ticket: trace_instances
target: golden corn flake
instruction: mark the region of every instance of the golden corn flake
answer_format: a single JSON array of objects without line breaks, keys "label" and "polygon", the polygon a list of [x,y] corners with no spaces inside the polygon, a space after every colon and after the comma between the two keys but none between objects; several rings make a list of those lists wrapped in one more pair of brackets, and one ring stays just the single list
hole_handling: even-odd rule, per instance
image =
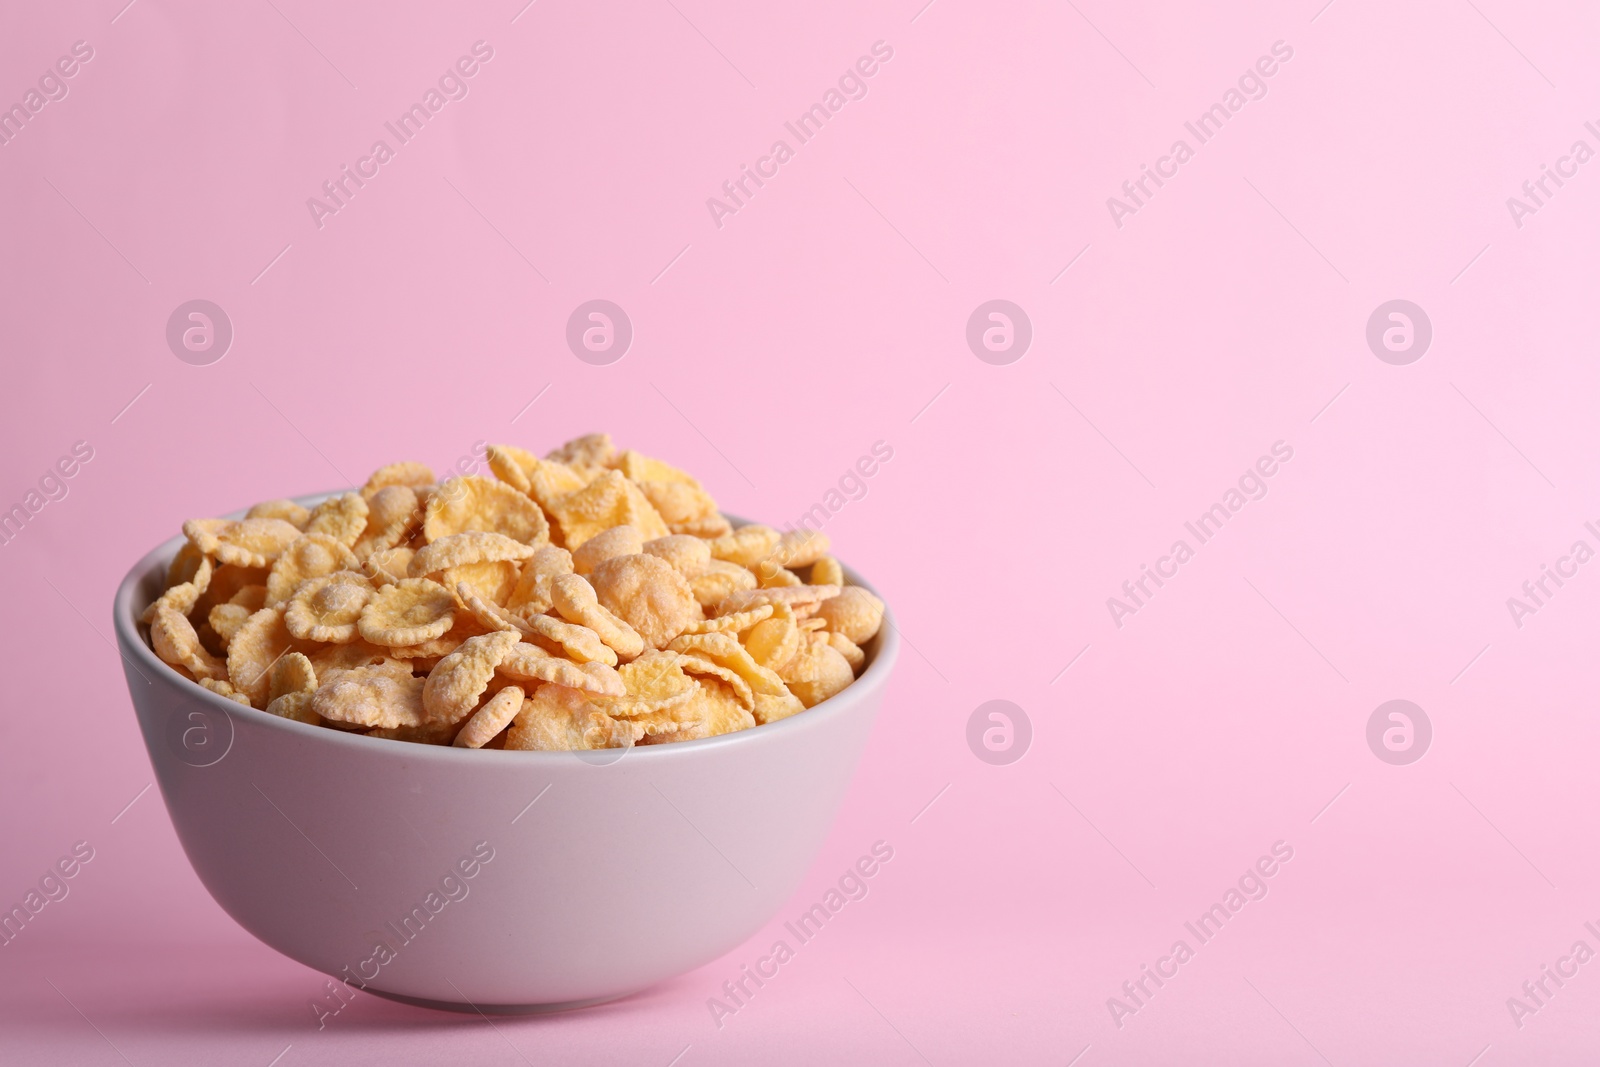
[{"label": "golden corn flake", "polygon": [[864,588],[852,586],[843,589],[836,595],[822,600],[817,609],[817,617],[825,621],[827,628],[848,638],[857,645],[864,644],[877,634],[882,624],[885,605],[883,601]]},{"label": "golden corn flake", "polygon": [[429,721],[458,723],[472,712],[498,666],[520,639],[515,632],[497,631],[486,635],[468,639],[455,651],[446,656],[430,671],[422,692],[423,707]]},{"label": "golden corn flake", "polygon": [[634,527],[644,541],[666,536],[669,532],[663,520],[635,485],[618,472],[607,470],[580,489],[558,498],[550,507],[562,534],[564,546],[573,551],[591,538],[613,527],[626,524]]},{"label": "golden corn flake", "polygon": [[421,726],[424,720],[424,680],[381,664],[340,672],[316,690],[311,703],[312,710],[324,719],[353,726],[388,728]]},{"label": "golden corn flake", "polygon": [[839,561],[830,556],[825,556],[816,561],[812,566],[808,584],[819,585],[843,585],[845,580],[842,568]]},{"label": "golden corn flake", "polygon": [[380,490],[392,486],[405,486],[416,490],[434,483],[435,477],[431,469],[423,463],[405,461],[387,465],[379,468],[371,475],[361,491],[363,496],[370,498]]},{"label": "golden corn flake", "polygon": [[307,533],[318,533],[330,536],[347,546],[353,546],[366,528],[369,509],[367,501],[360,493],[351,492],[328,498],[314,508],[305,529]]},{"label": "golden corn flake", "polygon": [[509,729],[505,746],[507,750],[570,751],[631,746],[634,740],[632,728],[596,709],[586,693],[557,684],[544,684],[524,701]]},{"label": "golden corn flake", "polygon": [[421,725],[370,729],[365,732],[366,736],[413,743],[449,746],[459,727],[451,724],[433,723],[424,721]]},{"label": "golden corn flake", "polygon": [[585,626],[566,622],[548,615],[538,615],[527,619],[532,642],[552,653],[564,654],[578,664],[600,662],[614,667],[618,661],[616,652],[602,642],[595,631]]},{"label": "golden corn flake", "polygon": [[804,640],[799,651],[778,673],[789,689],[808,709],[847,687],[854,679],[854,673],[849,663],[842,654],[831,646],[823,635],[818,634]]},{"label": "golden corn flake", "polygon": [[311,661],[302,653],[290,651],[281,657],[271,670],[268,694],[269,702],[290,693],[311,692],[317,688],[317,677]]},{"label": "golden corn flake", "polygon": [[210,582],[198,605],[208,611],[211,604],[229,602],[243,590],[251,586],[264,586],[270,573],[268,567],[250,568],[228,565],[220,565],[215,568]]},{"label": "golden corn flake", "polygon": [[784,682],[777,673],[757,663],[735,637],[726,633],[709,633],[680,636],[669,645],[670,650],[703,657],[723,667],[729,668],[750,684],[753,691],[776,695],[783,690]]},{"label": "golden corn flake", "polygon": [[824,533],[804,527],[786,530],[768,559],[778,566],[791,569],[801,568],[814,564],[826,555],[831,545],[830,538]]},{"label": "golden corn flake", "polygon": [[749,524],[735,530],[729,535],[715,539],[710,544],[711,553],[714,558],[749,568],[753,567],[771,555],[781,539],[780,533],[771,527],[759,524]]},{"label": "golden corn flake", "polygon": [[454,567],[481,562],[520,561],[533,556],[538,549],[500,533],[478,530],[446,535],[433,541],[416,551],[409,566],[409,574],[413,577],[430,576]]},{"label": "golden corn flake", "polygon": [[741,635],[742,642],[753,660],[761,666],[777,671],[799,651],[801,633],[792,612],[787,605],[766,605],[776,612],[772,617],[762,620]]},{"label": "golden corn flake", "polygon": [[500,672],[511,678],[545,682],[583,690],[602,696],[627,697],[627,690],[616,670],[603,663],[591,662],[580,665],[564,658],[553,656],[535,645],[519,644],[512,647],[498,665]]},{"label": "golden corn flake", "polygon": [[468,563],[448,568],[439,575],[439,580],[445,587],[453,590],[463,583],[470,585],[485,600],[502,605],[507,603],[515,589],[519,578],[519,569],[516,561],[502,560]]},{"label": "golden corn flake", "polygon": [[198,684],[216,694],[248,707],[250,703],[249,698],[243,694],[236,691],[229,681],[203,677],[197,679]]},{"label": "golden corn flake", "polygon": [[487,447],[486,459],[491,470],[499,480],[526,494],[531,490],[530,476],[539,461],[535,455],[514,446],[504,445],[491,445]]},{"label": "golden corn flake", "polygon": [[754,573],[741,565],[718,560],[711,560],[688,579],[692,593],[703,608],[713,608],[736,593],[758,589],[758,581]]},{"label": "golden corn flake", "polygon": [[521,709],[525,698],[524,689],[514,685],[508,685],[497,692],[476,711],[455,736],[453,743],[456,747],[481,748],[509,725]]},{"label": "golden corn flake", "polygon": [[294,640],[284,621],[282,608],[264,608],[251,615],[234,634],[227,648],[227,676],[235,689],[248,696],[254,707],[265,708],[270,682],[270,671],[280,657],[290,650]]},{"label": "golden corn flake", "polygon": [[754,710],[754,694],[748,682],[737,672],[732,669],[700,655],[687,654],[682,656],[682,669],[690,675],[717,677],[727,684],[741,705],[747,709]]},{"label": "golden corn flake", "polygon": [[703,617],[703,612],[688,583],[667,563],[653,555],[641,554],[607,560],[592,573],[591,582],[602,605],[638,633],[648,648],[663,648],[675,637]]},{"label": "golden corn flake", "polygon": [[141,616],[140,621],[148,625],[153,622],[158,608],[164,606],[186,617],[192,612],[203,593],[208,589],[214,571],[210,558],[201,556],[186,580],[170,585],[162,594]]},{"label": "golden corn flake", "polygon": [[785,718],[806,710],[806,705],[797,697],[786,689],[783,693],[777,695],[755,694],[752,714],[756,724],[763,725]]},{"label": "golden corn flake", "polygon": [[363,571],[378,588],[396,584],[408,576],[410,563],[415,553],[410,547],[401,546],[389,549],[373,551],[362,563]]},{"label": "golden corn flake", "polygon": [[430,544],[450,535],[471,531],[487,531],[501,534],[512,540],[536,547],[548,541],[549,529],[545,515],[537,503],[511,486],[476,475],[465,475],[444,481],[428,501],[423,527],[424,537]]},{"label": "golden corn flake", "polygon": [[171,665],[185,667],[197,680],[202,678],[220,680],[226,677],[226,668],[222,661],[204,649],[194,628],[186,616],[159,602],[150,626],[153,649],[159,658]]},{"label": "golden corn flake", "polygon": [[262,502],[255,505],[247,512],[246,518],[272,518],[284,520],[304,531],[312,513],[303,506],[289,499],[277,499]]},{"label": "golden corn flake", "polygon": [[785,568],[773,566],[769,560],[759,565],[756,570],[759,588],[777,588],[804,585],[801,578],[793,572]]},{"label": "golden corn flake", "polygon": [[456,602],[451,592],[439,583],[423,578],[409,578],[377,591],[362,609],[357,628],[362,637],[375,644],[391,646],[416,645],[439,637],[450,630],[455,621]]},{"label": "golden corn flake", "polygon": [[731,534],[733,530],[731,522],[724,516],[719,513],[714,513],[703,518],[691,521],[671,523],[669,529],[673,535],[687,535],[712,540]]},{"label": "golden corn flake", "polygon": [[525,615],[541,614],[552,608],[551,583],[557,576],[574,573],[573,557],[566,549],[548,545],[538,549],[533,556],[523,563],[517,583],[514,587],[506,606]]},{"label": "golden corn flake", "polygon": [[689,627],[685,632],[689,634],[720,632],[739,635],[771,617],[776,609],[772,604],[762,604],[747,610],[723,616],[705,619]]},{"label": "golden corn flake", "polygon": [[208,558],[196,545],[193,540],[186,540],[181,546],[168,568],[167,583],[169,587],[187,582],[193,579],[202,562]]},{"label": "golden corn flake", "polygon": [[393,650],[358,639],[352,642],[338,645],[327,645],[310,650],[307,654],[315,677],[320,680],[326,680],[339,671],[382,664],[391,656]]},{"label": "golden corn flake", "polygon": [[[552,514],[556,502],[567,495],[583,488],[591,479],[560,462],[548,460],[537,460],[531,468],[525,468],[529,483],[528,494],[548,513]],[[560,531],[559,525],[551,530],[552,541],[559,541]]]},{"label": "golden corn flake", "polygon": [[207,617],[207,622],[225,650],[234,635],[254,612],[247,606],[228,603],[213,605]]},{"label": "golden corn flake", "polygon": [[626,698],[618,701],[618,706],[635,709],[614,714],[640,714],[670,708],[688,698],[695,689],[695,681],[684,670],[683,657],[677,653],[651,649],[631,662],[619,667],[617,672],[626,689]]},{"label": "golden corn flake", "polygon": [[341,571],[324,577],[309,579],[301,583],[285,607],[285,623],[292,636],[300,639],[329,643],[345,643],[356,640],[360,618],[376,590],[364,576],[351,571]]},{"label": "golden corn flake", "polygon": [[388,647],[387,652],[391,657],[412,661],[435,661],[457,650],[464,641],[472,637],[481,636],[495,631],[482,625],[468,612],[458,608],[453,626],[443,636],[412,645]]},{"label": "golden corn flake", "polygon": [[484,600],[468,582],[462,581],[456,584],[455,591],[458,600],[485,631],[511,631],[525,637],[533,632],[526,619],[512,611],[493,602]]},{"label": "golden corn flake", "polygon": [[580,546],[572,551],[572,559],[577,575],[588,575],[601,563],[612,558],[640,553],[643,549],[644,541],[638,529],[630,525],[624,524],[609,528],[583,542]]},{"label": "golden corn flake", "polygon": [[647,742],[693,740],[711,737],[751,728],[756,724],[752,713],[737,697],[730,686],[717,678],[702,676],[697,679],[698,690],[692,699],[672,714],[680,723],[680,729],[669,735],[650,737]]},{"label": "golden corn flake", "polygon": [[573,439],[546,455],[545,459],[565,464],[577,470],[589,469],[594,470],[609,466],[615,456],[615,448],[609,435],[604,433],[592,433]]},{"label": "golden corn flake", "polygon": [[860,671],[865,663],[865,653],[860,647],[843,634],[835,632],[825,634],[829,644],[845,658],[855,672]]},{"label": "golden corn flake", "polygon": [[328,534],[312,532],[301,536],[291,543],[273,564],[266,580],[266,603],[276,606],[287,601],[302,581],[357,567],[357,560],[350,548],[337,538]]},{"label": "golden corn flake", "polygon": [[711,561],[709,544],[702,538],[680,534],[673,534],[646,542],[641,547],[642,552],[661,558],[686,578],[690,578],[704,570]]},{"label": "golden corn flake", "polygon": [[787,605],[799,618],[814,613],[818,604],[839,594],[839,586],[827,586],[800,585],[800,586],[744,590],[731,593],[715,605],[713,614],[722,615],[744,610],[763,603]]},{"label": "golden corn flake", "polygon": [[423,513],[416,491],[406,486],[385,486],[367,498],[369,510],[366,527],[353,549],[359,559],[365,559],[375,552],[394,548],[406,542],[421,525]]},{"label": "golden corn flake", "polygon": [[274,518],[254,518],[237,521],[212,519],[190,520],[184,524],[184,533],[201,554],[212,557],[219,563],[249,568],[266,567],[276,560],[289,545],[301,536],[301,531],[289,522]]},{"label": "golden corn flake", "polygon": [[589,628],[621,659],[628,660],[638,656],[644,649],[643,638],[627,623],[600,604],[592,585],[580,575],[562,575],[551,581],[551,595],[555,609],[568,621]]}]

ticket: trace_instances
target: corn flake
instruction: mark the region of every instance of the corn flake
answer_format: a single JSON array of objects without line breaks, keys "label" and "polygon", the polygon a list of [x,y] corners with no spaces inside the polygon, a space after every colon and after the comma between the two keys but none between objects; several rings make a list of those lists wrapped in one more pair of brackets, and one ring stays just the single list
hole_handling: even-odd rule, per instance
[{"label": "corn flake", "polygon": [[442,636],[454,626],[456,602],[450,591],[438,583],[425,578],[409,578],[377,591],[362,609],[357,628],[362,637],[375,644],[393,646],[416,645]]},{"label": "corn flake", "polygon": [[511,723],[521,709],[525,698],[524,689],[515,685],[508,685],[497,692],[478,709],[471,716],[455,737],[453,743],[456,747],[481,748]]},{"label": "corn flake", "polygon": [[689,584],[676,570],[659,558],[641,553],[607,560],[592,573],[591,580],[600,604],[638,633],[648,647],[663,648],[675,637],[704,616]]},{"label": "corn flake", "polygon": [[424,537],[430,544],[450,535],[471,531],[487,531],[501,534],[512,540],[536,547],[548,541],[549,527],[543,511],[533,500],[509,485],[476,475],[465,475],[445,481],[428,501],[423,527]]},{"label": "corn flake", "polygon": [[305,529],[307,533],[318,533],[330,536],[349,547],[356,543],[366,528],[369,511],[368,501],[359,493],[351,492],[328,498],[313,509]]}]

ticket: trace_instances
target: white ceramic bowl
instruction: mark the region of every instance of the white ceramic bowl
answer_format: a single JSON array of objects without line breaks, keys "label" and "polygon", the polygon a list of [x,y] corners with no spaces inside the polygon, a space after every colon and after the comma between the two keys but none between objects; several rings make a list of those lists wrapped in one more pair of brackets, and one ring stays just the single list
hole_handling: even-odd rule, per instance
[{"label": "white ceramic bowl", "polygon": [[839,695],[786,720],[717,738],[584,754],[459,749],[376,739],[283,719],[224,699],[181,677],[154,657],[136,617],[159,593],[181,537],[153,550],[130,571],[115,596],[114,625],[137,718],[170,816],[194,871],[220,906],[261,941],[309,967],[394,999],[459,1010],[525,1012],[577,1007],[623,996],[712,960],[749,938],[793,894],[825,838],[878,712],[899,645],[891,618],[871,644],[864,673]]}]

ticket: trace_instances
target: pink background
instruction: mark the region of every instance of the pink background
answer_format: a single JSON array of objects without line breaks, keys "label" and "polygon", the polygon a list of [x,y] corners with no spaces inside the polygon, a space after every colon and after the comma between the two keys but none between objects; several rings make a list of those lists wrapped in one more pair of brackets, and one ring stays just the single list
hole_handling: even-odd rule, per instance
[{"label": "pink background", "polygon": [[[17,1063],[399,1063],[454,1057],[511,1063],[1573,1064],[1600,1054],[1600,962],[1591,962],[1519,1030],[1505,1002],[1600,921],[1593,624],[1600,607],[1600,565],[1589,564],[1519,630],[1505,603],[1600,518],[1593,321],[1600,163],[1590,163],[1519,229],[1504,201],[1590,132],[1600,18],[1586,5],[1479,0],[1248,2],[1208,11],[1104,2],[828,2],[761,9],[713,0],[422,4],[100,0],[27,5],[0,32],[0,103],[17,99],[79,39],[95,56],[0,154],[6,217],[0,300],[9,381],[0,430],[0,508],[10,508],[80,438],[95,456],[0,555],[7,693],[0,897],[8,907],[78,839],[97,856],[0,956],[0,1058]],[[705,1005],[774,935],[636,998],[561,1017],[485,1022],[359,998],[319,1033],[308,1005],[322,979],[252,940],[213,904],[186,864],[151,780],[109,634],[110,594],[129,564],[186,518],[350,483],[398,457],[447,467],[485,438],[542,450],[592,428],[691,469],[730,511],[781,523],[800,515],[880,438],[895,456],[827,527],[839,551],[887,592],[909,642],[852,794],[789,919],[880,838],[896,851],[871,888],[720,1030]],[[1296,850],[1270,887],[1119,1029],[1105,1004],[1278,839]],[[1119,630],[1105,603],[1279,439],[1295,449],[1269,486]],[[480,38],[495,58],[321,230],[305,203]],[[880,39],[895,50],[868,86],[719,230],[704,203]],[[1120,230],[1105,203],[1281,39],[1294,58]],[[597,296],[625,307],[637,336],[620,363],[590,367],[564,346],[567,315]],[[222,305],[237,335],[220,363],[191,367],[166,348],[168,314],[195,297]],[[1000,297],[1026,309],[1035,338],[1020,362],[989,366],[963,340],[972,309]],[[1366,746],[1368,715],[1396,697],[1424,707],[1435,735],[1420,763],[1388,766]],[[1433,346],[1408,367],[1380,362],[1363,338],[1373,308],[1400,297],[1426,309]],[[1025,759],[991,767],[967,748],[967,717],[988,699],[1016,701],[1034,729]]]}]

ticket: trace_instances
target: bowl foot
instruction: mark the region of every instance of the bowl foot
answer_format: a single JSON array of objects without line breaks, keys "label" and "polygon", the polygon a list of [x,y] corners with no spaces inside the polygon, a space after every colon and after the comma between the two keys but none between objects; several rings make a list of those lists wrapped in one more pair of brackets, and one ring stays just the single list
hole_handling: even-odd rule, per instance
[{"label": "bowl foot", "polygon": [[632,991],[586,999],[547,1004],[477,1004],[421,998],[389,992],[368,986],[363,991],[393,1001],[438,1010],[462,1013],[492,1015],[534,1015],[555,1013],[585,1008],[614,1001],[632,995]]}]

